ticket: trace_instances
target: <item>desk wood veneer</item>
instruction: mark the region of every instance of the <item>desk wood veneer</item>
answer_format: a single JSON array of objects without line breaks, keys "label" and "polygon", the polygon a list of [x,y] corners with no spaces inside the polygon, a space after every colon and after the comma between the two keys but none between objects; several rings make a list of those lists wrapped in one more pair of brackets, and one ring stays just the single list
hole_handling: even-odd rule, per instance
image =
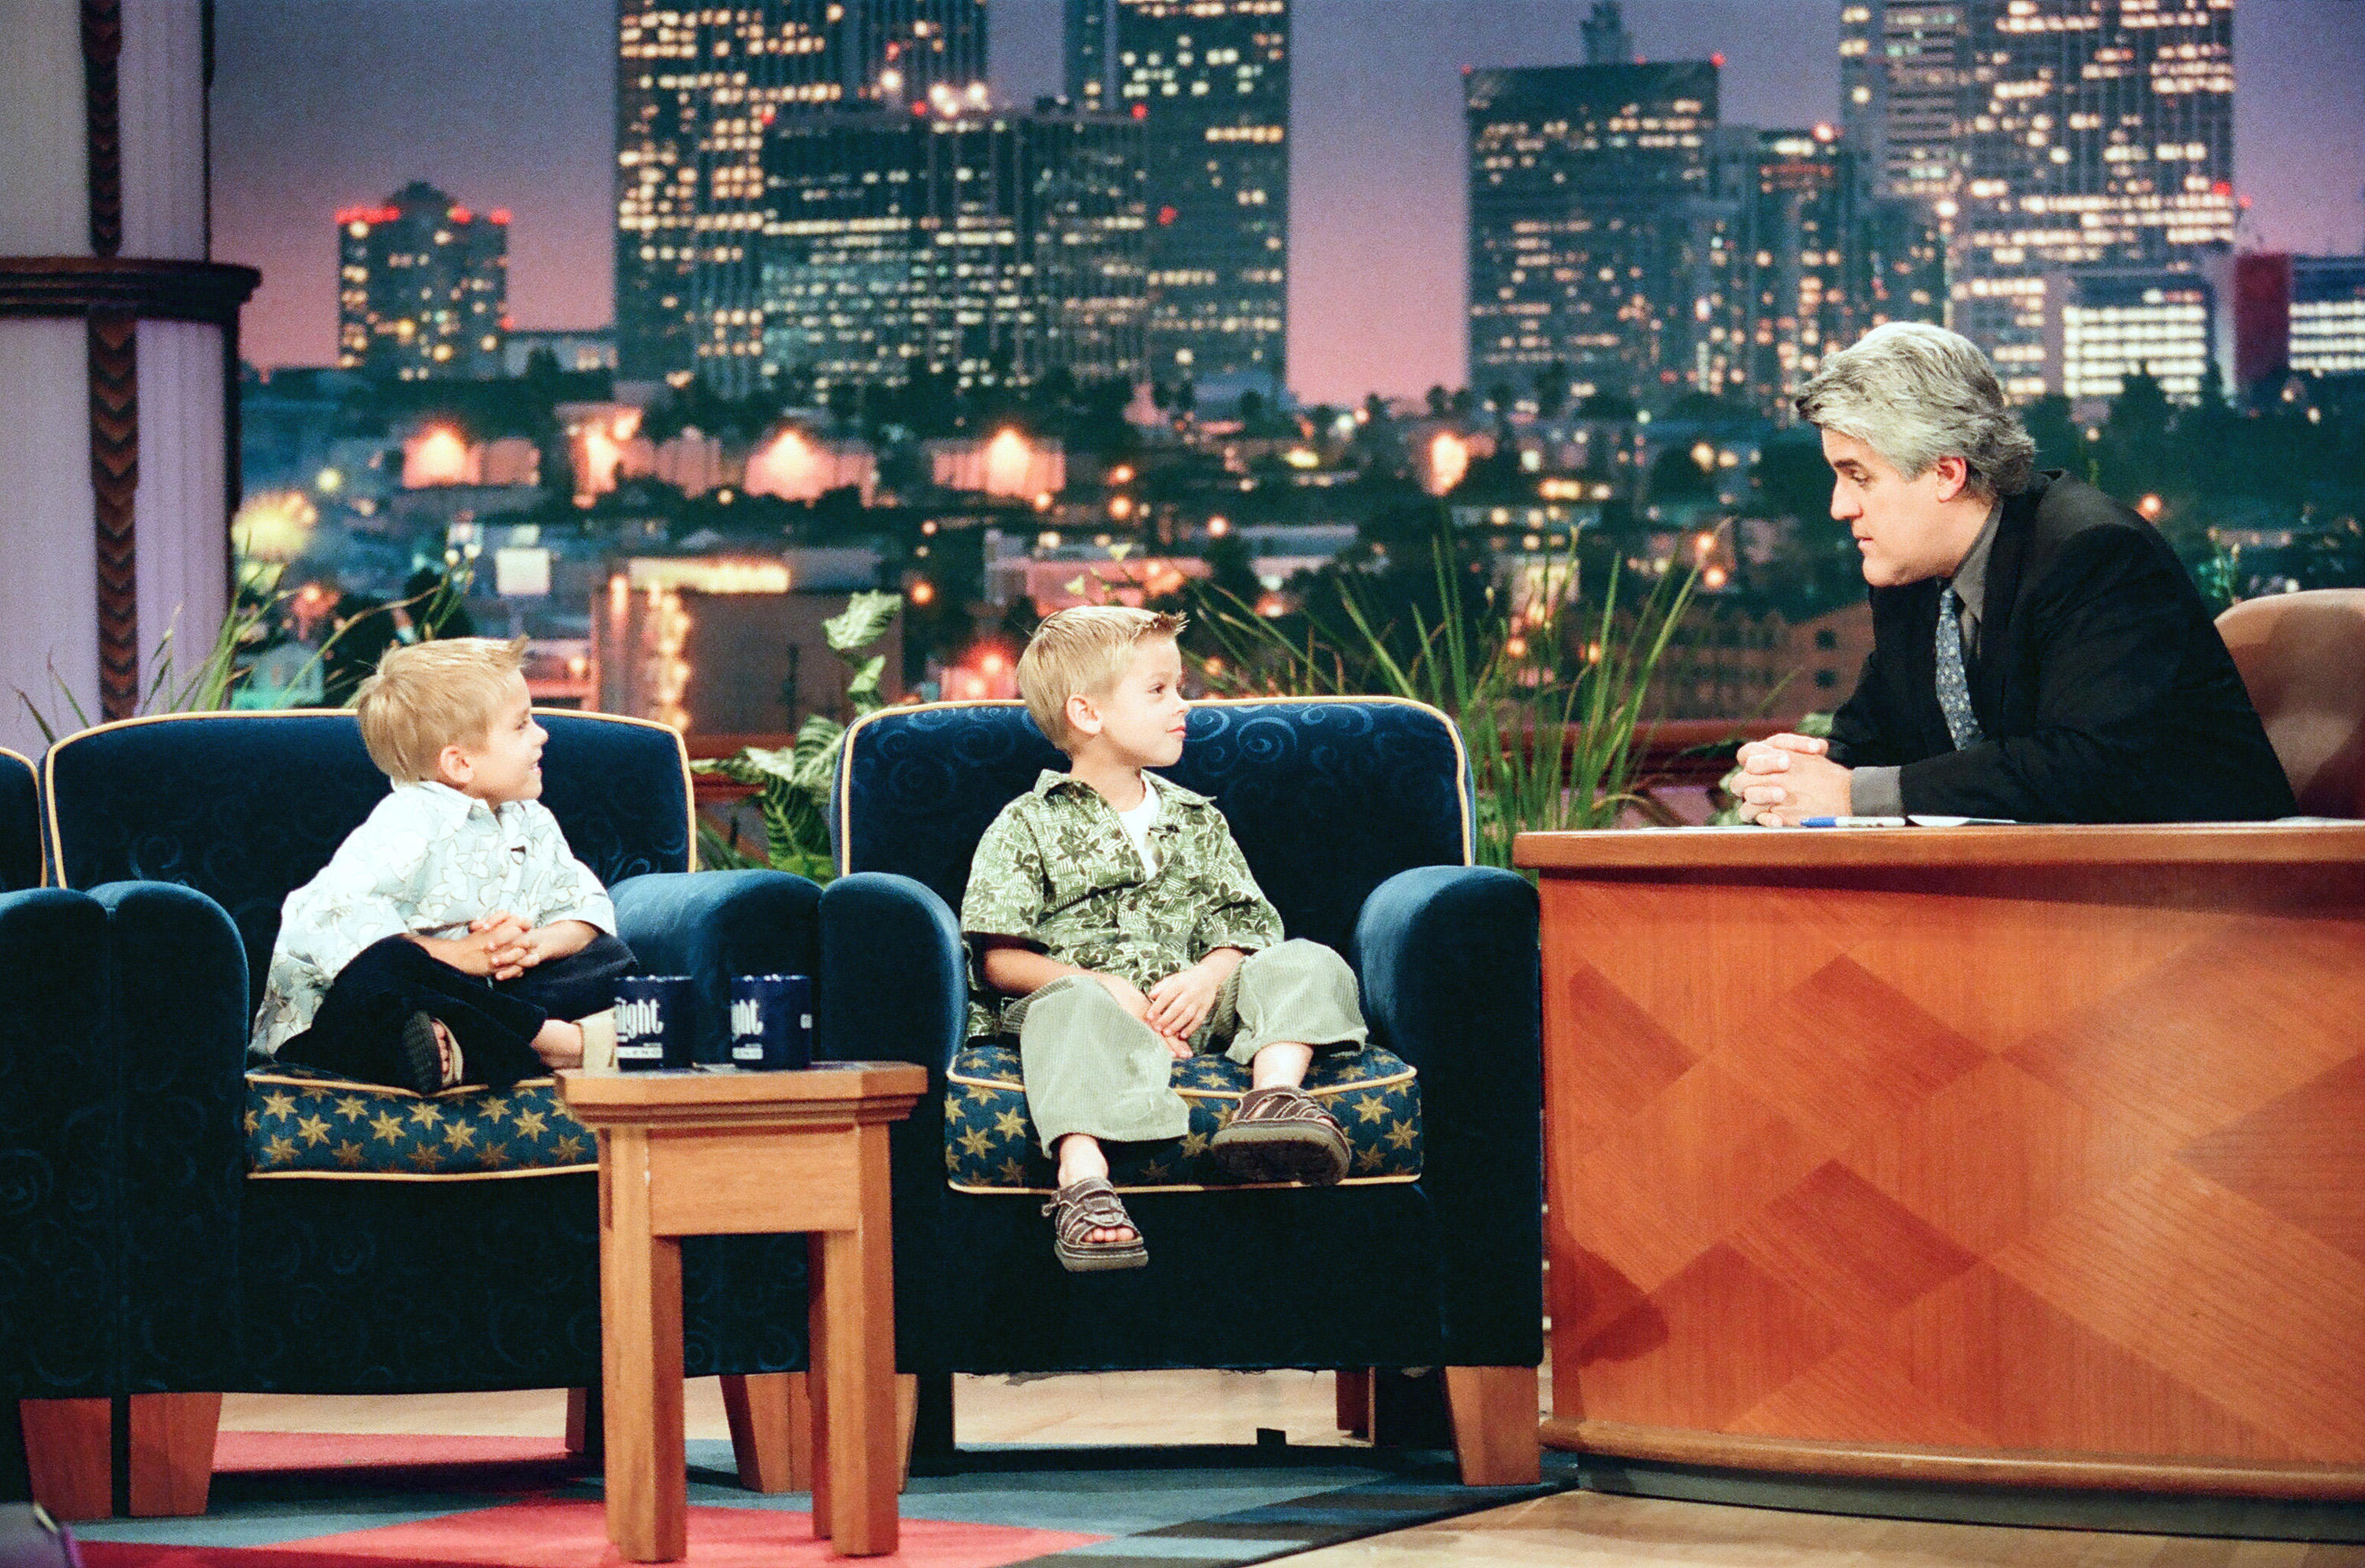
[{"label": "desk wood veneer", "polygon": [[609,1534],[627,1561],[678,1561],[686,1551],[686,1483],[682,1404],[681,1236],[811,1232],[811,1397],[813,1430],[813,1528],[842,1555],[879,1555],[897,1550],[900,1455],[895,1389],[888,1135],[927,1087],[925,1069],[905,1063],[839,1063],[802,1072],[561,1072],[568,1111],[595,1130],[599,1141],[605,1462]]},{"label": "desk wood veneer", "polygon": [[1530,834],[1518,838],[1515,861],[1541,873],[1553,1401],[1545,1442],[1631,1459],[1805,1474],[2326,1499],[2365,1498],[2365,824]]}]

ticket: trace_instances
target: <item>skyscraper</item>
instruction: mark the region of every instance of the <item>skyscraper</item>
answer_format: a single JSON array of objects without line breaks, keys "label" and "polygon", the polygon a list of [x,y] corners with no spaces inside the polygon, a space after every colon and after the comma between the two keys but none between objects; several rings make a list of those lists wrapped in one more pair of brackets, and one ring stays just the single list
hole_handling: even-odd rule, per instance
[{"label": "skyscraper", "polygon": [[1464,74],[1469,168],[1469,377],[1482,396],[1502,387],[1525,399],[1541,373],[1566,376],[1559,395],[1610,393],[1649,400],[1688,388],[1722,391],[1731,375],[1720,357],[1730,339],[1729,301],[1723,298],[1731,207],[1713,199],[1709,146],[1717,120],[1718,67],[1710,62],[1617,63],[1472,71]]},{"label": "skyscraper", "polygon": [[1694,350],[1709,372],[1703,386],[1713,390],[1720,366],[1727,390],[1786,423],[1793,416],[1789,402],[1832,353],[1889,319],[1938,321],[1944,314],[1944,287],[1937,237],[1921,204],[1876,196],[1857,170],[1857,155],[1827,123],[1809,129],[1773,130],[1721,126],[1715,134],[1715,194],[1732,211],[1722,249],[1730,262],[1730,282],[1703,317],[1707,339]]},{"label": "skyscraper", "polygon": [[766,226],[763,129],[781,115],[851,106],[896,109],[941,89],[965,95],[984,82],[987,62],[985,0],[746,0],[721,6],[680,6],[659,0],[619,0],[617,252],[615,279],[620,374],[632,378],[704,376],[718,390],[735,395],[752,387],[763,353],[759,237]]},{"label": "skyscraper", "polygon": [[777,122],[765,155],[776,214],[764,237],[764,373],[808,377],[823,390],[844,383],[898,383],[916,372],[953,375],[962,386],[1029,382],[1059,366],[1081,379],[1138,379],[1142,373],[1143,271],[1140,125],[1127,118],[1075,115],[1048,105],[1035,113],[842,114]]},{"label": "skyscraper", "polygon": [[2049,275],[2083,268],[2196,271],[2232,242],[2236,207],[2232,187],[2233,0],[1842,0],[1843,98],[1849,129],[1888,193],[1928,199],[1948,233],[1951,324],[1991,353],[2009,395],[2024,398],[2061,388],[2062,366],[2047,353],[2046,322],[2061,313]]},{"label": "skyscraper", "polygon": [[1285,376],[1289,179],[1290,23],[1288,0],[1068,0],[1067,25],[1069,95],[1082,108],[1104,103],[1143,122],[1147,174],[1149,375],[1167,383],[1192,380],[1205,397],[1250,389],[1273,393]]},{"label": "skyscraper", "polygon": [[506,333],[507,211],[474,214],[432,185],[414,181],[376,207],[346,208],[339,213],[339,366],[392,379],[484,378],[500,375]]}]

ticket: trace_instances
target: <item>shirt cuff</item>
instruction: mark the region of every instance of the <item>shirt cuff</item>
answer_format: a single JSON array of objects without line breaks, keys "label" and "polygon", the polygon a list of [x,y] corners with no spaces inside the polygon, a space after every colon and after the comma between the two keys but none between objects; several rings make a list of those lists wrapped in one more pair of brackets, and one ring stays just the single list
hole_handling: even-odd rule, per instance
[{"label": "shirt cuff", "polygon": [[1860,767],[1851,770],[1849,812],[1858,816],[1900,816],[1904,814],[1899,767]]}]

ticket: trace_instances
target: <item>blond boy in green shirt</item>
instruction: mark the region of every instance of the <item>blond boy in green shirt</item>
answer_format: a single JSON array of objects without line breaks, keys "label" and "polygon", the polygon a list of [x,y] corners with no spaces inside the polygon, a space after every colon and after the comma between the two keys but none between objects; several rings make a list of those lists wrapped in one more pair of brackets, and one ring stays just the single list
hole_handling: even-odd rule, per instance
[{"label": "blond boy in green shirt", "polygon": [[[1059,1174],[1051,1204],[1057,1257],[1070,1271],[1135,1268],[1147,1262],[1146,1246],[1112,1185],[1103,1143],[1176,1138],[1187,1132],[1187,1108],[1168,1084],[1172,1061],[1216,1049],[1250,1070],[1251,1087],[1211,1146],[1217,1169],[1232,1180],[1333,1183],[1345,1174],[1349,1145],[1338,1123],[1299,1088],[1317,1051],[1359,1051],[1367,1038],[1352,972],[1337,953],[1317,942],[1282,939],[1282,926],[1212,801],[1146,772],[1181,758],[1187,714],[1178,643],[1182,618],[1112,605],[1060,610],[1042,622],[1018,664],[1019,689],[1037,726],[1071,761],[1007,805],[981,839],[963,901],[962,925],[972,945],[981,995],[1003,994],[999,1030],[1017,1035],[1030,1114]],[[971,1034],[995,1033],[994,1014],[973,1003]]]}]

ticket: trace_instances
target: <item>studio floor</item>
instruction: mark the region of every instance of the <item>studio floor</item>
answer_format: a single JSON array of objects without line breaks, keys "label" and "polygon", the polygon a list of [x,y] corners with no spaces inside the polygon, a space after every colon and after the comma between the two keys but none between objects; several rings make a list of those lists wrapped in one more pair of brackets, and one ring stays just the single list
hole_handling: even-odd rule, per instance
[{"label": "studio floor", "polygon": [[[1927,1568],[2006,1563],[2020,1568],[2365,1568],[2365,1546],[1844,1518],[1814,1513],[1571,1490],[1303,1552],[1292,1558],[1293,1568],[1407,1568],[1488,1563],[1613,1568],[1701,1564]],[[957,1439],[964,1449],[1173,1445],[1253,1448],[1261,1432],[1283,1431],[1291,1449],[1337,1448],[1341,1464],[1354,1463],[1359,1447],[1333,1428],[1333,1382],[1327,1373],[1209,1372],[959,1379],[956,1393]],[[352,1397],[230,1396],[223,1409],[223,1468],[242,1450],[285,1439],[236,1435],[313,1433],[380,1438],[552,1439],[564,1429],[564,1393]],[[703,1379],[689,1384],[687,1414],[693,1464],[728,1437],[717,1383]],[[132,1520],[83,1527],[93,1541],[160,1539]],[[1165,1491],[1186,1477],[1143,1473],[1144,1491]],[[1319,1454],[1296,1454],[1306,1482],[1322,1473]],[[1112,1568],[1108,1544],[1073,1551]],[[1295,1477],[1273,1475],[1275,1495],[1291,1491]],[[906,1517],[925,1517],[926,1505],[914,1496]],[[1057,1531],[1059,1520],[1027,1521]]]}]

